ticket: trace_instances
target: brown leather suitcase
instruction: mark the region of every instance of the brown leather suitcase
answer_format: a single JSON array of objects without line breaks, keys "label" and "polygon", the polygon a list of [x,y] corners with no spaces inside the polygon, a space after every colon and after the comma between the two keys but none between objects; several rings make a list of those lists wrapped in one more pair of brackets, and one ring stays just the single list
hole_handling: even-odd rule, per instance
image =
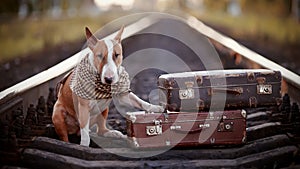
[{"label": "brown leather suitcase", "polygon": [[231,110],[227,111],[224,111],[192,113],[190,112],[186,113],[182,112],[156,113],[145,113],[144,111],[138,112],[129,112],[126,114],[127,124],[127,134],[130,141],[131,139],[132,146],[136,148],[149,148],[181,146],[219,145],[236,145],[245,143],[246,139],[246,111],[242,110]]},{"label": "brown leather suitcase", "polygon": [[280,71],[276,71],[263,69],[240,69],[235,70],[221,70],[201,71],[167,74],[159,76],[158,85],[160,90],[159,95],[160,104],[166,107],[167,110],[180,112],[181,111],[206,111],[212,108],[215,110],[234,109],[250,107],[267,106],[279,105],[281,102],[281,96],[280,92],[281,88],[281,75]]}]

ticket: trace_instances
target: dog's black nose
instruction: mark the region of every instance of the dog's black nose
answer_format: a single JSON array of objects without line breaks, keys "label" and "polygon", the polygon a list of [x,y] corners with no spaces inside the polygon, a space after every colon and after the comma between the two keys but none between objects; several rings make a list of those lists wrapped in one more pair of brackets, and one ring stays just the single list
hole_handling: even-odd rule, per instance
[{"label": "dog's black nose", "polygon": [[112,76],[111,78],[107,77],[104,77],[104,79],[107,84],[111,84],[113,80]]}]

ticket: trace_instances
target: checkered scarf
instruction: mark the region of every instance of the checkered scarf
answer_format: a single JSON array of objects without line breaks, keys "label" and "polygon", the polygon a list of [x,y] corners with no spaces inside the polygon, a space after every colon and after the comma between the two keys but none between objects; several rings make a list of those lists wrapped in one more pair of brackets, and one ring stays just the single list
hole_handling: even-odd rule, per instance
[{"label": "checkered scarf", "polygon": [[110,85],[108,84],[103,84],[101,81],[101,75],[95,69],[91,64],[89,60],[88,55],[86,55],[74,69],[74,72],[71,78],[70,87],[73,92],[74,93],[78,96],[85,99],[90,100],[108,99],[110,98],[130,92],[130,82],[128,73],[126,72],[124,67],[120,66],[118,70],[119,76],[119,81],[115,84]]}]

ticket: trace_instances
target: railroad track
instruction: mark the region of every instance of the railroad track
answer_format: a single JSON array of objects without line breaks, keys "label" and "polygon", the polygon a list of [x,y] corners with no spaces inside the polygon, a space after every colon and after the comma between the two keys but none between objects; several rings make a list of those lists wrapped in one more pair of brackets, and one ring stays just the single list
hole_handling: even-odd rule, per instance
[{"label": "railroad track", "polygon": [[[150,153],[156,150],[142,150],[138,151],[131,149],[126,141],[122,140],[111,141],[101,137],[96,137],[105,145],[105,149],[101,148],[94,144],[90,147],[83,147],[77,144],[80,139],[76,136],[71,136],[71,143],[65,143],[58,140],[51,121],[52,108],[56,98],[54,88],[58,80],[66,73],[75,66],[80,57],[85,53],[86,49],[59,64],[0,93],[1,145],[0,152],[2,165],[9,166],[16,166],[32,168],[158,168],[179,168],[184,167],[195,168],[199,167],[206,168],[267,168],[300,167],[299,147],[300,139],[300,114],[298,106],[300,102],[300,77],[286,69],[270,61],[250,50],[240,45],[231,39],[219,34],[191,16],[186,17],[186,21],[176,19],[172,17],[161,17],[149,15],[126,27],[123,43],[126,68],[130,67],[129,74],[134,74],[131,85],[134,92],[143,99],[156,103],[157,97],[150,98],[150,93],[156,89],[155,81],[159,75],[168,72],[176,72],[192,70],[205,70],[210,63],[220,62],[221,65],[211,64],[209,69],[232,68],[270,68],[280,70],[283,76],[282,93],[289,94],[283,96],[283,104],[279,107],[264,107],[247,109],[247,143],[240,146],[222,147],[175,148],[155,156],[140,158],[129,158],[137,153],[144,154]],[[124,116],[111,105],[108,126],[126,133],[126,126]],[[170,62],[163,70],[153,67],[140,71],[141,67],[130,61],[131,56],[139,63],[145,62],[149,65]],[[177,61],[163,60],[171,54],[179,57],[188,66],[173,66]],[[216,60],[211,56],[217,52],[221,60]],[[217,51],[211,50],[211,44]],[[159,50],[146,51],[150,48]],[[140,54],[144,57],[133,57]]]}]

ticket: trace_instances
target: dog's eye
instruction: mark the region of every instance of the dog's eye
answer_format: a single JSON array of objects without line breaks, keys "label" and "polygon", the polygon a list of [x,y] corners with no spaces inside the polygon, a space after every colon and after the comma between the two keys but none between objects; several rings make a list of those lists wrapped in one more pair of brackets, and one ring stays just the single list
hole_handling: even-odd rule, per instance
[{"label": "dog's eye", "polygon": [[115,56],[115,58],[118,58],[119,55],[121,55],[116,53]]},{"label": "dog's eye", "polygon": [[102,54],[97,54],[97,56],[100,60],[101,59],[103,58]]}]

